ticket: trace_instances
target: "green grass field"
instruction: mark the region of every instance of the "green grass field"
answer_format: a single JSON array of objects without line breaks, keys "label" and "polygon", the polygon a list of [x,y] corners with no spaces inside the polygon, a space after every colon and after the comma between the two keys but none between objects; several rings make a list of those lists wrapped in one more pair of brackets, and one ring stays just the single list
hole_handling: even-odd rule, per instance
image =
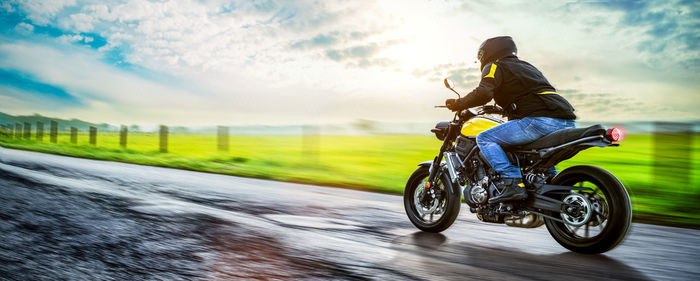
[{"label": "green grass field", "polygon": [[[59,144],[50,144],[46,135],[43,142],[0,138],[0,144],[6,147],[88,158],[159,166],[276,180],[352,188],[390,193],[401,194],[406,180],[419,162],[430,160],[436,155],[441,143],[432,136],[383,135],[375,136],[319,136],[305,141],[302,136],[230,136],[230,152],[218,152],[216,135],[171,135],[169,139],[169,153],[158,153],[158,134],[134,133],[129,134],[127,150],[120,147],[118,133],[99,133],[96,146],[89,145],[87,133],[79,134],[78,145],[70,144],[68,134],[59,135]],[[660,170],[661,177],[654,176],[653,135],[631,135],[617,148],[594,148],[583,151],[575,157],[561,163],[558,169],[581,164],[596,165],[608,170],[620,178],[631,193],[636,221],[642,221],[699,228],[700,209],[697,205],[700,201],[700,182],[698,154],[700,146],[695,135],[692,147],[668,149],[669,159],[662,159]],[[690,167],[683,165],[683,149],[690,150]]]}]

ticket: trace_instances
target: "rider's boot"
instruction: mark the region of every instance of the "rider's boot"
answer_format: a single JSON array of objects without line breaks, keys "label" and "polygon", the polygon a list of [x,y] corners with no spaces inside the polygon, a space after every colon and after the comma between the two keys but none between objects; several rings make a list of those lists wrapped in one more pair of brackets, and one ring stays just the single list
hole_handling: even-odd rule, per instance
[{"label": "rider's boot", "polygon": [[524,184],[520,178],[503,178],[498,185],[499,189],[503,189],[502,193],[493,197],[488,200],[489,203],[496,203],[508,201],[521,200],[527,198],[527,195]]}]

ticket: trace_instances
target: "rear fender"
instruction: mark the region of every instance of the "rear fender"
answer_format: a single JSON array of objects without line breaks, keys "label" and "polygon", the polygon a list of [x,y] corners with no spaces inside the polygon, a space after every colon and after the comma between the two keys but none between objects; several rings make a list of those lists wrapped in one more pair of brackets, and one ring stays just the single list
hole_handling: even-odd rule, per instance
[{"label": "rear fender", "polygon": [[607,140],[602,136],[590,136],[559,145],[554,147],[538,150],[538,154],[543,158],[549,157],[559,153],[563,151],[568,151],[577,153],[582,150],[592,147],[600,147],[615,146],[619,146],[619,144],[613,143]]},{"label": "rear fender", "polygon": [[602,139],[581,143],[577,145],[591,147],[595,146],[598,147],[609,147],[607,146],[615,147],[619,146],[619,144],[610,142],[601,138]]},{"label": "rear fender", "polygon": [[616,147],[620,144],[610,142],[602,136],[591,136],[576,140],[550,148],[547,148],[535,151],[520,151],[518,152],[531,155],[534,153],[538,154],[540,159],[535,161],[528,170],[527,172],[540,168],[542,169],[546,169],[555,165],[574,156],[583,150],[593,147]]}]

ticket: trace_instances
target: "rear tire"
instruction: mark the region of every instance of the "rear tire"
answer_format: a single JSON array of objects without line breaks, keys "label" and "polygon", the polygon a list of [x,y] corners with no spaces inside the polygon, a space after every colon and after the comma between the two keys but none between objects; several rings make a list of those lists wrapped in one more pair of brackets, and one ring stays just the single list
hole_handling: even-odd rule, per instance
[{"label": "rear tire", "polygon": [[[559,185],[574,186],[578,184],[587,187],[591,187],[595,191],[579,191],[559,196],[555,199],[563,200],[565,197],[573,195],[572,199],[582,194],[586,199],[580,202],[590,202],[591,212],[588,220],[577,227],[545,218],[545,223],[549,232],[558,243],[571,251],[587,254],[596,254],[605,252],[614,248],[624,240],[631,226],[632,210],[629,196],[624,186],[614,175],[603,169],[593,166],[582,165],[571,167],[561,172],[552,180],[552,184]],[[589,227],[599,231],[597,235],[589,235]],[[557,213],[551,215],[564,219],[565,215]]]},{"label": "rear tire", "polygon": [[[422,166],[415,170],[408,180],[404,192],[404,207],[410,221],[418,228],[424,231],[438,233],[448,228],[455,222],[460,210],[460,192],[453,187],[446,173],[439,173],[437,183],[433,188],[440,193],[440,199],[437,203],[430,201],[436,204],[435,210],[427,214],[424,206],[416,202],[416,197],[420,194],[429,175],[429,167]],[[438,214],[439,218],[432,220]]]}]

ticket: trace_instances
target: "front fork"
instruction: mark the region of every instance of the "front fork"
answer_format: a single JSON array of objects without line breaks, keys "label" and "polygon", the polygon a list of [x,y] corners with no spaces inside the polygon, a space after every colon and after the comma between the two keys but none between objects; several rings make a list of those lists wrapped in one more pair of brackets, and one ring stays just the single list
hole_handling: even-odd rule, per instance
[{"label": "front fork", "polygon": [[436,178],[440,169],[441,163],[445,157],[450,179],[454,184],[458,177],[456,171],[454,162],[456,157],[453,152],[446,152],[452,145],[453,140],[454,130],[459,129],[459,124],[452,122],[448,128],[447,134],[440,149],[439,153],[434,159],[429,169],[430,173],[425,187],[429,189],[436,185]]}]

